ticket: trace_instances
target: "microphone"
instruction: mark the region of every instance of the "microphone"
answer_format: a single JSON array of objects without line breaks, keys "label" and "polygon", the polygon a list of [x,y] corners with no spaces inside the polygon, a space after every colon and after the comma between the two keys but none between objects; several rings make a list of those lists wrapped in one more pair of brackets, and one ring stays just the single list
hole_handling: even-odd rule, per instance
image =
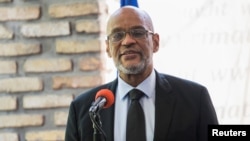
[{"label": "microphone", "polygon": [[95,97],[95,101],[92,104],[89,110],[89,112],[95,113],[99,111],[104,108],[109,108],[114,102],[114,96],[112,91],[108,89],[102,89],[98,91]]}]

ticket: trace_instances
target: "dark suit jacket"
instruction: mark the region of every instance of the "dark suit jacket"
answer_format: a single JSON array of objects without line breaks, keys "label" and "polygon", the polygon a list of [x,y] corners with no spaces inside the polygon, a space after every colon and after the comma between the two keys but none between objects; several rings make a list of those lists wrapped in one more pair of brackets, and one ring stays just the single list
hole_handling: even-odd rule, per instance
[{"label": "dark suit jacket", "polygon": [[[182,79],[172,76],[156,72],[156,88],[155,111],[155,124],[154,141],[207,141],[207,129],[209,124],[218,124],[217,116],[215,110],[208,92],[206,88],[196,83],[186,80]],[[88,112],[92,102],[93,102],[96,94],[100,89],[107,88],[111,90],[115,95],[117,84],[117,79],[113,80],[115,81],[109,83],[90,90],[80,95],[72,102],[70,106],[65,138],[66,141],[93,141],[93,126]],[[114,141],[114,131],[114,105],[109,108],[100,110],[100,114],[102,123],[102,128],[105,132],[107,136],[107,141]]]}]

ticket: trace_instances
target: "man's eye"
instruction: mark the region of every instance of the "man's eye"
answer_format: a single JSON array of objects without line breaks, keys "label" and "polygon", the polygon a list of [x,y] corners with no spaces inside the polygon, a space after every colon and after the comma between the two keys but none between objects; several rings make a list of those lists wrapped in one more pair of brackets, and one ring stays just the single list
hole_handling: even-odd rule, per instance
[{"label": "man's eye", "polygon": [[144,30],[136,30],[132,31],[133,36],[136,37],[140,37],[144,36],[145,32]]},{"label": "man's eye", "polygon": [[122,39],[124,35],[123,32],[116,32],[118,33],[114,33],[112,38],[115,39]]}]

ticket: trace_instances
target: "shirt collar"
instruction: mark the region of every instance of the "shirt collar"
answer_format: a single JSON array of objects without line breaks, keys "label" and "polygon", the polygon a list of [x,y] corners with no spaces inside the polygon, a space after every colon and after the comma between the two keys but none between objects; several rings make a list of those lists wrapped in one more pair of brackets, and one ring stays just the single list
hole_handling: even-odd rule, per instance
[{"label": "shirt collar", "polygon": [[[156,78],[155,71],[153,70],[149,76],[136,87],[134,87],[138,89],[140,90],[149,98],[153,96],[155,90]],[[135,88],[127,83],[119,77],[119,74],[118,76],[118,89],[117,87],[118,98],[121,100],[125,98],[127,94],[130,90],[134,89]]]}]

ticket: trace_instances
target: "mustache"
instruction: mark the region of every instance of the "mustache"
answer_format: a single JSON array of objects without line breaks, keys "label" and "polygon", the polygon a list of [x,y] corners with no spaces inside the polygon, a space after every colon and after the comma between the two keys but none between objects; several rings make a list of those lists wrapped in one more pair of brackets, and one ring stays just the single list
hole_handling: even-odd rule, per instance
[{"label": "mustache", "polygon": [[141,52],[136,50],[126,50],[122,52],[121,51],[120,56],[128,54],[135,54],[133,53],[141,54]]}]

